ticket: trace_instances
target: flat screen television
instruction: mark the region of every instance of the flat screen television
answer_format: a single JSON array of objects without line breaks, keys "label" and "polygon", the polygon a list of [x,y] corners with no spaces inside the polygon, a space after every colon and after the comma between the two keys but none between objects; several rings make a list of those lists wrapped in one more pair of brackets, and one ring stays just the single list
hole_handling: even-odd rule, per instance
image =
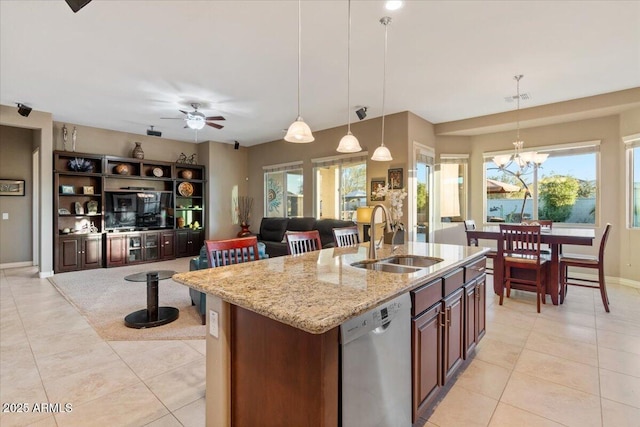
[{"label": "flat screen television", "polygon": [[146,191],[130,192],[105,192],[105,227],[106,231],[122,230],[136,230],[173,228],[173,213],[172,204],[172,192]]}]

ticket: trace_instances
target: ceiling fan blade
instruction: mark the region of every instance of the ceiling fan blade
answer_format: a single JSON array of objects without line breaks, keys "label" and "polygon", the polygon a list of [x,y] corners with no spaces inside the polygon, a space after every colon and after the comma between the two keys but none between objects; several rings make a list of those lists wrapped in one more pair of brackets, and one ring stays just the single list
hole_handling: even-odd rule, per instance
[{"label": "ceiling fan blade", "polygon": [[220,121],[221,120],[225,120],[225,118],[221,116],[211,116],[209,117],[205,117],[205,120],[216,120]]},{"label": "ceiling fan blade", "polygon": [[180,112],[186,115],[190,114],[188,112],[183,110],[179,110]]},{"label": "ceiling fan blade", "polygon": [[217,129],[222,129],[224,126],[214,123],[205,123],[209,126],[213,127]]},{"label": "ceiling fan blade", "polygon": [[184,120],[184,118],[182,117],[178,118],[174,117],[162,117],[159,119],[167,119],[180,120]]}]

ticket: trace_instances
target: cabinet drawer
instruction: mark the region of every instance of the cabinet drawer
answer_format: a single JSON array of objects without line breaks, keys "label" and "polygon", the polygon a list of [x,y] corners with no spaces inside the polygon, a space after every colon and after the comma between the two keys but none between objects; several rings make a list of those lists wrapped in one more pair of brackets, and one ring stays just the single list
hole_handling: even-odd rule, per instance
[{"label": "cabinet drawer", "polygon": [[443,296],[445,297],[461,287],[464,283],[464,268],[459,268],[450,273],[443,277]]},{"label": "cabinet drawer", "polygon": [[484,257],[476,261],[465,266],[465,277],[464,282],[466,283],[473,279],[480,276],[480,275],[484,274],[486,267],[486,258]]},{"label": "cabinet drawer", "polygon": [[441,281],[442,279],[438,278],[410,292],[412,303],[412,316],[416,316],[418,315],[442,299],[442,290]]}]

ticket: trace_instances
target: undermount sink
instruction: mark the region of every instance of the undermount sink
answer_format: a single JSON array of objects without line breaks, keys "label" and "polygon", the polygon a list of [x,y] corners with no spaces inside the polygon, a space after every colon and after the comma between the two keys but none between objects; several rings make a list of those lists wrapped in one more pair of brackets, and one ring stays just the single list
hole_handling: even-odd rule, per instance
[{"label": "undermount sink", "polygon": [[414,273],[420,271],[421,268],[395,264],[380,262],[382,261],[364,261],[351,264],[354,267],[361,268],[369,270],[380,271],[392,273]]},{"label": "undermount sink", "polygon": [[428,267],[443,261],[443,258],[421,256],[411,255],[398,255],[393,257],[385,258],[379,262],[386,263],[404,266],[410,266],[423,268]]}]

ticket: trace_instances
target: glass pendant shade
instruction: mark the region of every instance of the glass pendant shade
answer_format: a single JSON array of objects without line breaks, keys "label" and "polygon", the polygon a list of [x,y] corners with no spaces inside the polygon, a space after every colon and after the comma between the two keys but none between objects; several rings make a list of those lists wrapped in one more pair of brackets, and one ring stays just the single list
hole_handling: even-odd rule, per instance
[{"label": "glass pendant shade", "polygon": [[351,153],[360,152],[362,149],[357,138],[349,131],[345,136],[342,137],[339,143],[337,150],[338,152],[347,153]]},{"label": "glass pendant shade", "polygon": [[386,146],[382,145],[375,150],[371,158],[371,160],[378,161],[389,161],[393,160],[393,159],[389,150]]},{"label": "glass pendant shade", "polygon": [[286,134],[284,138],[285,141],[293,143],[308,143],[313,142],[315,138],[313,136],[310,128],[303,120],[299,115],[295,122],[290,125]]}]

